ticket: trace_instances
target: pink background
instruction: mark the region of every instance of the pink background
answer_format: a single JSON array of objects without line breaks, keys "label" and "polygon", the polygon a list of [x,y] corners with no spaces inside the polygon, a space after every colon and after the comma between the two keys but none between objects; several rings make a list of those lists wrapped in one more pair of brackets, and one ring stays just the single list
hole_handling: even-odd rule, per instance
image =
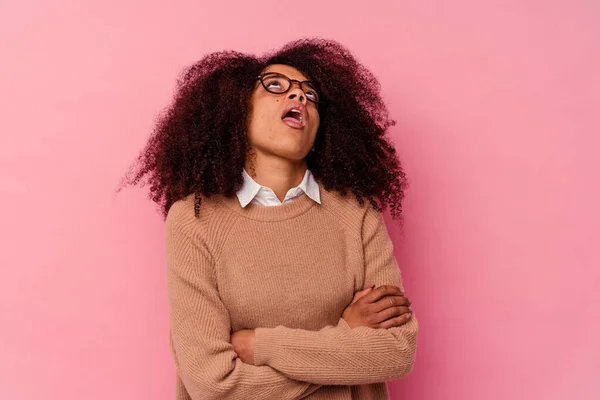
[{"label": "pink background", "polygon": [[168,347],[162,218],[141,190],[131,189],[115,195],[116,185],[146,141],[159,110],[169,103],[178,72],[208,52],[224,49],[260,53],[302,36],[320,36],[339,40],[376,74],[397,125],[390,131],[411,182],[405,205],[406,222],[403,234],[388,223],[407,288],[421,325],[417,363],[410,377],[390,384],[393,399],[600,399],[600,338],[598,229],[600,225],[598,171],[600,84],[599,3],[592,1],[384,1],[365,3],[313,1],[207,2],[17,0],[0,4],[0,206],[2,210],[0,304],[0,399],[172,399],[174,369]]}]

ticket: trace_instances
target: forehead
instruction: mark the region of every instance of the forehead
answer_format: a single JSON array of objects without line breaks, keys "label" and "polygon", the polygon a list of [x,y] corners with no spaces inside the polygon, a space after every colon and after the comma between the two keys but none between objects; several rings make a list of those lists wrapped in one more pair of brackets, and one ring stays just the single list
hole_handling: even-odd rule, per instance
[{"label": "forehead", "polygon": [[301,81],[306,80],[311,80],[294,67],[283,64],[273,64],[266,67],[263,71],[263,73],[271,72],[275,72],[283,74],[287,76],[292,79],[296,79]]}]

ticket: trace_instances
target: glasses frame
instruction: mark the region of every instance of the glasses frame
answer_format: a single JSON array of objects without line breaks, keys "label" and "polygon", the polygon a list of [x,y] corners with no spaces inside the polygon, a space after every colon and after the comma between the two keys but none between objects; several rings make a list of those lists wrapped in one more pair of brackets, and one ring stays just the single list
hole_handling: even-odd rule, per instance
[{"label": "glasses frame", "polygon": [[[320,104],[324,103],[315,87],[315,82],[310,80],[301,81],[294,79],[292,79],[281,73],[275,72],[267,72],[256,77],[255,80],[259,80],[264,88],[266,90],[270,93],[277,94],[285,94],[291,89],[294,82],[297,83],[303,92],[307,99],[309,101],[316,104]],[[263,80],[265,76],[280,76],[288,80],[290,84],[286,91],[280,92],[274,92],[268,89]],[[306,83],[313,85],[310,90],[314,90],[319,98],[319,100],[315,101],[310,99],[306,94],[305,86]]]}]

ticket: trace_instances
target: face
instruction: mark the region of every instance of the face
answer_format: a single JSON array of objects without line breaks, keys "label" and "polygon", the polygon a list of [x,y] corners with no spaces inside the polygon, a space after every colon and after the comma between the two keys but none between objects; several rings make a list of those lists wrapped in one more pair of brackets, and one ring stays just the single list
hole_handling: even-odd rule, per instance
[{"label": "face", "polygon": [[[311,149],[314,143],[320,120],[317,104],[310,101],[297,82],[293,82],[288,92],[278,94],[267,91],[258,79],[256,80],[253,93],[251,97],[251,112],[249,118],[248,135],[250,143],[259,157],[263,155],[279,157],[295,161],[303,160]],[[311,80],[309,78],[293,67],[280,64],[273,64],[263,70],[262,74],[269,72],[276,72],[299,81]],[[285,108],[293,105],[303,110],[302,123],[298,121],[299,115],[293,111],[284,118]],[[276,90],[279,86],[276,80],[270,83],[266,82],[271,88]]]}]

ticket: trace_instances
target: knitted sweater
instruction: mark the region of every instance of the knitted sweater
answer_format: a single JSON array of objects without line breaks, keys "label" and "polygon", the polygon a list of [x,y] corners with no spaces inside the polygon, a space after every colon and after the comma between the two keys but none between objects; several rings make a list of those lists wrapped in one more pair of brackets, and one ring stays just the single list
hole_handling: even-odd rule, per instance
[{"label": "knitted sweater", "polygon": [[[405,377],[412,369],[415,359],[418,324],[414,314],[406,324],[388,329],[377,329],[363,326],[352,328],[340,317],[356,292],[369,284],[402,286],[400,273],[382,216],[366,201],[362,207],[352,194],[342,195],[334,191],[327,191],[320,183],[321,205],[305,195],[275,208],[251,204],[242,209],[237,198],[217,195],[202,199],[199,218],[194,217],[194,194],[174,203],[168,213],[166,223],[167,284],[170,315],[170,343],[176,367],[176,400],[203,399],[389,399],[385,381]],[[255,329],[254,365],[243,363],[230,342],[231,333],[243,329]]]}]

